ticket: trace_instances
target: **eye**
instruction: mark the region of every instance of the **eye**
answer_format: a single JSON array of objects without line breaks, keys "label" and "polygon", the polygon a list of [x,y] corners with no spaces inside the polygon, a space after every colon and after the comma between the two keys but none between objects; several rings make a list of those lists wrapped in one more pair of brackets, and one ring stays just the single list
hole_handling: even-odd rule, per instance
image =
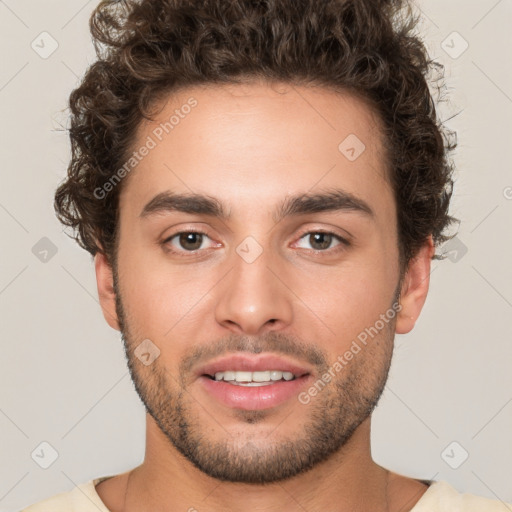
[{"label": "eye", "polygon": [[175,253],[184,253],[196,251],[205,248],[203,245],[205,238],[209,238],[206,233],[198,231],[187,231],[176,233],[164,240],[163,245],[167,247],[170,252]]},{"label": "eye", "polygon": [[[305,239],[306,243],[311,243],[311,250],[325,252],[333,248],[332,243],[335,242],[339,242],[333,247],[339,247],[334,252],[342,249],[350,245],[348,241],[334,233],[326,231],[309,231],[301,236],[300,240]],[[308,249],[308,247],[299,246],[299,247]]]}]

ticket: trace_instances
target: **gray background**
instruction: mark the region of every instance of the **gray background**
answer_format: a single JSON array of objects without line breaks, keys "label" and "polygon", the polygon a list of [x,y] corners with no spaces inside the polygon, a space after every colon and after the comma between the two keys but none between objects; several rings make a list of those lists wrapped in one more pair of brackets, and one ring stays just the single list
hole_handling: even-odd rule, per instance
[{"label": "gray background", "polygon": [[[119,335],[105,323],[98,302],[92,258],[64,234],[53,212],[53,192],[64,175],[69,155],[65,107],[70,92],[94,57],[87,20],[97,1],[69,0],[34,1],[0,0],[0,25],[2,61],[0,72],[1,137],[2,145],[0,204],[1,253],[0,302],[2,344],[0,362],[0,429],[1,435],[0,510],[10,512],[93,478],[122,472],[141,463],[144,453],[144,410],[131,384]],[[445,65],[450,103],[440,105],[440,116],[449,126],[458,132],[459,147],[454,157],[458,173],[451,213],[462,221],[456,242],[450,248],[450,259],[434,263],[429,298],[413,333],[398,337],[389,382],[373,418],[372,449],[377,463],[412,477],[446,480],[459,490],[512,502],[512,376],[512,265],[512,176],[510,159],[512,106],[511,38],[512,4],[511,0],[425,0],[418,4],[424,16],[421,28],[432,56]],[[47,441],[58,453],[58,458],[46,470],[39,466],[50,462],[50,450],[39,444]],[[59,46],[49,57],[52,41],[43,31],[47,31]],[[470,456],[459,466],[466,451]]]}]

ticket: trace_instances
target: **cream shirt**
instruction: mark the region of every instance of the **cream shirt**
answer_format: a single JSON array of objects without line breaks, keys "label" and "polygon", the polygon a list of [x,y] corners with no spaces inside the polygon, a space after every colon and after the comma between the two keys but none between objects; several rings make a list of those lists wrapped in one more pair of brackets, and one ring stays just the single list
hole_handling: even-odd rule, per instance
[{"label": "cream shirt", "polygon": [[[512,504],[497,500],[493,500],[466,493],[460,493],[445,481],[434,481],[410,512],[512,512]],[[79,485],[71,491],[58,494],[50,498],[25,508],[20,512],[110,512],[100,498],[95,489],[96,485],[111,476],[104,476]]]}]

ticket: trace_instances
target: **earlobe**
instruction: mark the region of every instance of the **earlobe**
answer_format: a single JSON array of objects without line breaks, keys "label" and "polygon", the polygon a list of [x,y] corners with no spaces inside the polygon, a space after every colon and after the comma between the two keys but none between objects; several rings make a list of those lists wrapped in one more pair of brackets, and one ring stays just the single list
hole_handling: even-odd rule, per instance
[{"label": "earlobe", "polygon": [[396,334],[404,334],[410,332],[413,328],[419,316],[425,302],[429,288],[431,261],[435,253],[435,249],[432,237],[430,235],[415,256],[409,263],[408,268],[401,287],[400,300],[401,309],[397,317],[395,328]]},{"label": "earlobe", "polygon": [[101,252],[97,252],[94,257],[96,277],[99,300],[103,313],[105,319],[110,326],[114,329],[120,331],[120,328],[116,311],[116,296],[113,284],[113,273],[112,268],[105,255]]}]

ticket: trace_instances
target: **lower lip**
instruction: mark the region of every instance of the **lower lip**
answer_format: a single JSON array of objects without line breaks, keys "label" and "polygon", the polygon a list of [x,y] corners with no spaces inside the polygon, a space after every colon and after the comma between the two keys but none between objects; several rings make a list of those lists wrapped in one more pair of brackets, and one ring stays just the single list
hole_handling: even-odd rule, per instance
[{"label": "lower lip", "polygon": [[275,407],[285,402],[293,397],[297,397],[300,391],[307,383],[310,379],[311,375],[305,375],[289,381],[281,380],[269,385],[257,386],[243,386],[230,384],[224,381],[217,381],[205,376],[201,376],[199,380],[207,392],[225,405],[232,408],[247,410],[260,410]]}]

